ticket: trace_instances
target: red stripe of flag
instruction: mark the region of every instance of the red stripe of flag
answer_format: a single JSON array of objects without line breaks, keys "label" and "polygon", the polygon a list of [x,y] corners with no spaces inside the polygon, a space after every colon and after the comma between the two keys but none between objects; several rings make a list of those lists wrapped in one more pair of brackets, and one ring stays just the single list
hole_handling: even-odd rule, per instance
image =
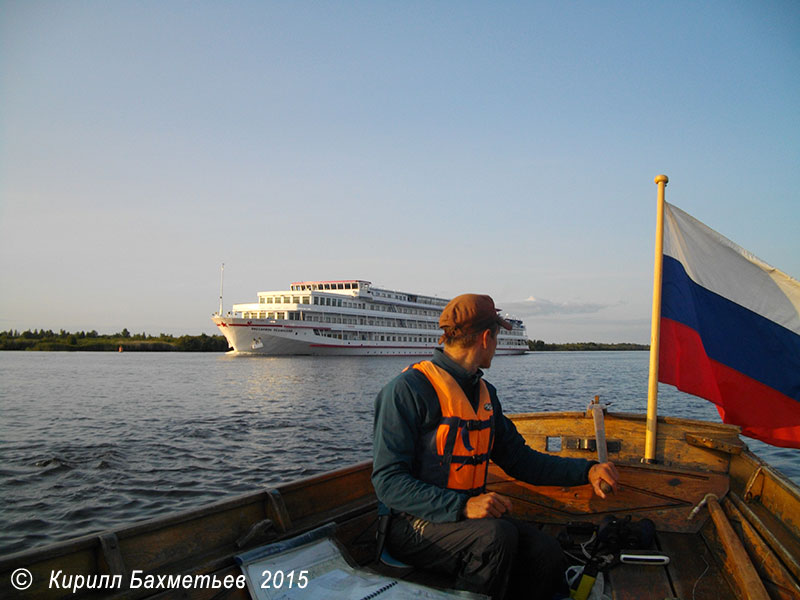
[{"label": "red stripe of flag", "polygon": [[[723,422],[741,426],[744,435],[765,441],[776,446],[800,448],[800,413],[797,409],[797,401],[768,386],[708,357],[699,334],[690,327],[668,318],[662,318],[659,357],[659,381],[675,386],[682,391],[708,399],[716,405]],[[724,409],[721,405],[724,398]]]}]

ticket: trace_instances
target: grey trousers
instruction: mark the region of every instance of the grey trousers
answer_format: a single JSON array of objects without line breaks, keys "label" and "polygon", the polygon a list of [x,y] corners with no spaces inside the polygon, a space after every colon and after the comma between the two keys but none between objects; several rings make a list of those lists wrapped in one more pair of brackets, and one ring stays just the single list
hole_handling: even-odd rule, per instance
[{"label": "grey trousers", "polygon": [[469,519],[448,523],[433,523],[402,513],[392,517],[385,545],[395,558],[419,568],[429,569],[452,575],[454,580],[453,588],[487,594],[494,600],[538,599],[549,600],[557,594],[569,595],[564,580],[566,564],[561,547],[556,540],[543,532],[535,525],[507,517],[499,518]]}]

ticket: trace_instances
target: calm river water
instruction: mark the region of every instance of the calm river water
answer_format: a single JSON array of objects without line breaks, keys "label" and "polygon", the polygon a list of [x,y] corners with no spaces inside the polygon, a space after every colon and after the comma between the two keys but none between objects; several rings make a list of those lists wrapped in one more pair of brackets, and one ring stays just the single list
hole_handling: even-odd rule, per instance
[{"label": "calm river water", "polygon": [[[408,358],[233,357],[217,354],[154,353],[70,353],[0,352],[0,490],[0,554],[10,553],[176,511],[370,458],[373,400],[382,385],[413,360]],[[596,393],[616,411],[646,412],[647,352],[591,353],[542,353],[497,358],[485,377],[497,386],[506,413],[567,409],[581,412]],[[685,395],[668,386],[661,386],[659,408],[661,414],[720,421],[713,404]],[[747,439],[749,447],[800,484],[800,451],[778,449]]]}]

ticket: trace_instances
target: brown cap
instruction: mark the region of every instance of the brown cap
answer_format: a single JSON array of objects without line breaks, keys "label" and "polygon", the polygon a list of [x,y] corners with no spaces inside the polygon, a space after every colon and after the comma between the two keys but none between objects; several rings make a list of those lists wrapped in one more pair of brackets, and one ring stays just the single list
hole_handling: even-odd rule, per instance
[{"label": "brown cap", "polygon": [[477,332],[490,327],[495,323],[508,330],[512,330],[512,325],[497,314],[497,310],[491,297],[487,295],[471,294],[464,294],[452,299],[446,306],[440,316],[439,325],[445,332],[439,339],[439,343],[443,343],[448,338]]}]

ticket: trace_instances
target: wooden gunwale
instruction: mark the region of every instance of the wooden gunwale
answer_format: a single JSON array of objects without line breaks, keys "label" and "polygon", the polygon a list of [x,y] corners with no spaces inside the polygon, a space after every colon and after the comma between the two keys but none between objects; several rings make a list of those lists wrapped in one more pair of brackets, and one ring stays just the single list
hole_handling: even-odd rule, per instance
[{"label": "wooden gunwale", "polygon": [[[792,537],[790,533],[782,531],[786,526],[772,515],[755,505],[749,505],[743,502],[733,491],[729,499],[735,509],[764,540],[769,548],[775,553],[793,574],[795,578],[800,579],[800,544],[797,539]],[[760,517],[757,511],[762,513]]]},{"label": "wooden gunwale", "polygon": [[[367,485],[371,471],[371,461],[360,463],[288,483],[269,490],[259,491],[212,503],[203,507],[145,521],[112,531],[119,548],[118,560],[107,560],[101,540],[108,532],[86,535],[74,540],[55,543],[37,550],[20,552],[0,558],[0,598],[32,597],[13,589],[10,584],[10,574],[18,568],[27,568],[41,587],[36,591],[36,597],[51,598],[61,597],[58,590],[49,590],[46,586],[51,573],[61,570],[65,573],[85,576],[122,574],[124,582],[133,569],[152,574],[191,574],[216,572],[234,566],[234,556],[243,551],[283,537],[293,536],[318,526],[324,522],[342,522],[375,512],[376,502],[372,488]],[[254,525],[265,519],[278,520],[273,508],[275,494],[285,501],[292,516],[292,529],[285,532],[277,528],[270,537],[255,538],[246,546],[240,548],[235,543]],[[114,597],[135,598],[157,595],[152,591],[148,594],[118,589]],[[303,490],[318,501],[298,501],[297,494]],[[319,508],[316,515],[307,514],[309,502]],[[347,487],[352,491],[339,495],[330,492]]]},{"label": "wooden gunwale", "polygon": [[[156,529],[164,529],[185,523],[199,520],[206,516],[238,508],[259,505],[268,500],[266,496],[272,489],[282,493],[306,488],[310,485],[321,485],[346,475],[363,471],[367,469],[371,470],[371,461],[363,461],[353,465],[292,481],[267,490],[246,493],[235,497],[210,503],[201,507],[154,518],[112,530],[120,541],[129,539],[145,533],[149,533]],[[47,559],[78,551],[97,548],[102,531],[61,542],[57,542],[32,551],[21,551],[0,557],[0,570],[13,568],[30,559],[31,552],[35,552],[37,558]]]},{"label": "wooden gunwale", "polygon": [[707,505],[719,537],[724,549],[724,564],[726,569],[732,576],[737,588],[749,599],[756,600],[769,600],[765,587],[741,540],[734,531],[725,513],[718,503],[716,496],[711,495],[707,500]]},{"label": "wooden gunwale", "polygon": [[[800,585],[785,566],[770,544],[765,540],[747,517],[736,507],[741,505],[741,501],[734,500],[735,493],[731,493],[729,501],[724,503],[723,508],[733,526],[736,530],[748,554],[752,558],[755,565],[768,588],[774,590],[771,595],[778,595],[782,598],[800,598]],[[792,560],[791,556],[784,555],[782,558]]]},{"label": "wooden gunwale", "polygon": [[[797,510],[798,494],[796,485],[761,459],[748,451],[732,460],[730,472],[731,480],[731,489],[749,506],[761,506],[778,520],[790,533],[795,539],[800,539],[800,511]],[[749,491],[750,497],[746,497],[747,486],[752,480],[754,484]]]}]

